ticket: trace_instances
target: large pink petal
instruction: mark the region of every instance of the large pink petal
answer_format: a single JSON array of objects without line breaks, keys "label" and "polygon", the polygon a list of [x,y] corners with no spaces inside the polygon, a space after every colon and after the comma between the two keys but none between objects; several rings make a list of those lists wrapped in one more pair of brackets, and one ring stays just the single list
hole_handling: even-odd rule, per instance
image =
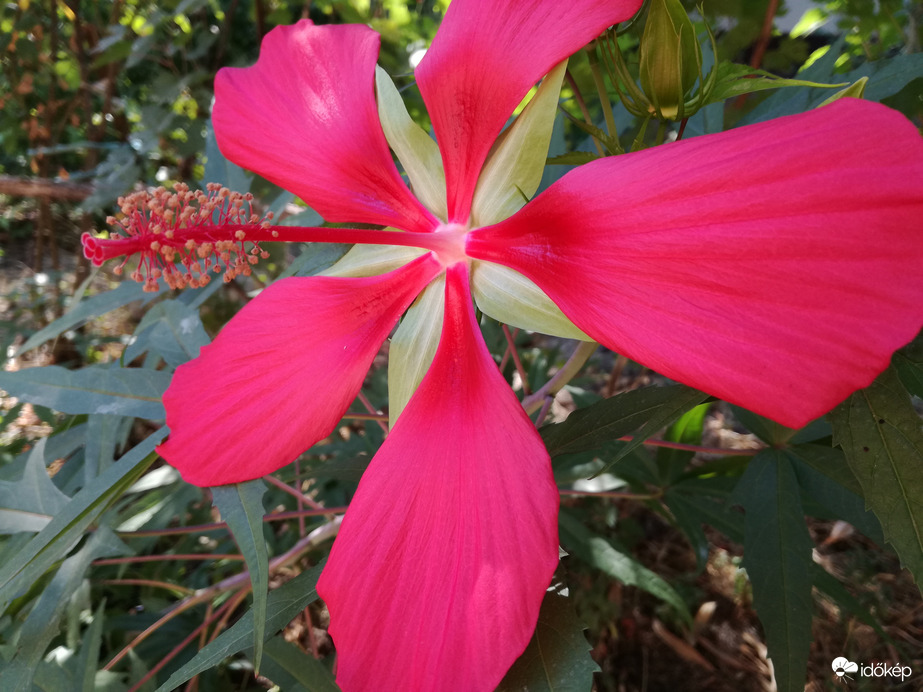
[{"label": "large pink petal", "polygon": [[457,264],[448,271],[445,327],[433,365],[364,475],[348,511],[317,588],[332,614],[330,631],[338,652],[337,680],[346,692],[372,690],[378,692],[493,691],[512,662],[522,653],[534,629],[540,604],[558,560],[557,523],[558,496],[543,443],[498,371],[477,330],[464,267]]},{"label": "large pink petal", "polygon": [[445,165],[449,217],[452,222],[466,223],[479,173],[490,148],[515,108],[533,85],[556,64],[596,37],[609,26],[633,16],[643,0],[534,0],[530,2],[513,2],[509,0],[453,0],[430,48],[416,71],[417,81],[430,115]]},{"label": "large pink petal", "polygon": [[288,464],[317,441],[328,435],[356,396],[373,357],[399,317],[425,285],[440,271],[440,264],[428,254],[389,274],[364,278],[304,277],[279,280],[246,305],[223,329],[212,344],[203,348],[199,357],[179,367],[164,397],[170,437],[157,451],[190,482],[202,486],[226,484],[257,478]]},{"label": "large pink petal", "polygon": [[845,99],[817,111],[596,162],[574,170],[508,221],[469,234],[468,254],[512,267],[536,282],[583,331],[604,344],[668,376],[797,428],[823,413],[856,389],[867,385],[888,363],[892,352],[912,339],[923,322],[923,142],[910,121],[881,105]]},{"label": "large pink petal", "polygon": [[212,116],[219,147],[226,158],[261,175],[302,198],[328,221],[373,223],[415,231],[429,231],[439,222],[416,200],[402,180],[394,164],[379,121],[374,91],[375,69],[381,37],[365,26],[316,26],[305,19],[294,26],[279,26],[264,37],[258,62],[250,68],[222,68],[215,80],[216,98]]}]

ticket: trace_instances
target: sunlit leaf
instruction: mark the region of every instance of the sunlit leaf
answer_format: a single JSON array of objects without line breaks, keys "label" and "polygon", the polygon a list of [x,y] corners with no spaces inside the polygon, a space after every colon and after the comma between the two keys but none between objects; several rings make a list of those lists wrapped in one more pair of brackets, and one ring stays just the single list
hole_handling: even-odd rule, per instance
[{"label": "sunlit leaf", "polygon": [[47,407],[60,412],[74,414],[114,414],[152,419],[163,419],[164,413],[161,397],[171,381],[171,373],[147,369],[93,366],[71,371],[55,365],[9,372],[0,371],[0,389],[22,400]]},{"label": "sunlit leaf", "polygon": [[633,441],[620,450],[618,458],[624,457],[660,428],[669,425],[684,413],[705,400],[707,395],[682,385],[671,385],[663,387],[648,387],[623,393],[574,412],[562,423],[546,426],[540,431],[551,456],[595,449],[604,442],[614,440],[637,431]]}]

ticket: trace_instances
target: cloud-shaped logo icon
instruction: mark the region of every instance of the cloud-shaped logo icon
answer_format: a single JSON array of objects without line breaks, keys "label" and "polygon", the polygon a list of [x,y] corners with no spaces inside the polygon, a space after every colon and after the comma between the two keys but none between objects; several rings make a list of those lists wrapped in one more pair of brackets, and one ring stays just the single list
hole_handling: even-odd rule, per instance
[{"label": "cloud-shaped logo icon", "polygon": [[858,672],[859,667],[857,663],[850,661],[844,657],[838,657],[832,661],[832,668],[837,677],[844,677],[848,673],[853,673]]}]

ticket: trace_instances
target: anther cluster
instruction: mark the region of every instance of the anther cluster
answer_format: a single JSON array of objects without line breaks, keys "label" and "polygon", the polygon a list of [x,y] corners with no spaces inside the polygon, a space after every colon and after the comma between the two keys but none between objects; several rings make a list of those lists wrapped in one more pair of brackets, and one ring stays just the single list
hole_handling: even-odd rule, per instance
[{"label": "anther cluster", "polygon": [[206,191],[192,190],[185,183],[175,183],[172,192],[162,187],[149,191],[140,191],[118,199],[119,215],[107,217],[107,224],[116,232],[108,238],[97,238],[85,233],[82,238],[85,255],[98,266],[108,259],[124,255],[124,261],[113,270],[120,275],[132,254],[139,254],[138,266],[130,274],[131,278],[144,284],[144,291],[156,291],[161,276],[170,288],[203,287],[211,280],[211,274],[222,274],[226,283],[240,275],[250,276],[252,265],[270,256],[253,236],[263,239],[278,237],[278,231],[269,231],[272,212],[260,216],[253,211],[252,194],[235,192],[216,183],[207,184]]}]

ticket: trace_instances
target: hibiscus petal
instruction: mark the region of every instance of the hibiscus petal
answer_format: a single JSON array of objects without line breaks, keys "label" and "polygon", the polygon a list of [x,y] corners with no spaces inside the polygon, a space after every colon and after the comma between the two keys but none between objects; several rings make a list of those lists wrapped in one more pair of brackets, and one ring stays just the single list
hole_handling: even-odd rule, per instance
[{"label": "hibiscus petal", "polygon": [[490,357],[477,329],[463,265],[448,269],[445,328],[433,365],[364,475],[345,518],[317,588],[331,611],[331,634],[338,651],[337,680],[345,691],[366,690],[405,692],[443,690],[493,691],[514,659],[522,653],[534,629],[540,605],[558,560],[557,519],[558,496],[543,443]]},{"label": "hibiscus petal", "polygon": [[429,254],[387,275],[366,278],[294,277],[275,282],[241,310],[195,360],[179,366],[163,399],[171,435],[157,450],[189,482],[205,487],[254,479],[281,468],[331,432],[357,394],[366,373],[383,340],[419,292],[440,271],[440,264]]},{"label": "hibiscus petal", "polygon": [[329,221],[388,225],[411,231],[431,231],[439,222],[416,200],[402,180],[392,158],[380,124],[375,96],[375,69],[381,37],[362,25],[316,26],[305,19],[294,26],[279,26],[264,37],[258,62],[250,68],[222,68],[215,80],[216,98],[212,116],[219,147],[227,158],[296,194]]},{"label": "hibiscus petal", "polygon": [[591,163],[572,171],[508,221],[469,234],[468,255],[504,264],[534,280],[576,325],[597,341],[668,376],[798,428],[872,380],[888,363],[892,352],[915,336],[923,320],[923,140],[909,121],[881,105],[843,99],[817,111]]},{"label": "hibiscus petal", "polygon": [[532,2],[511,2],[507,0],[453,0],[430,48],[416,71],[417,81],[428,110],[444,161],[447,186],[449,221],[467,223],[476,181],[488,152],[509,117],[531,87],[556,64],[596,37],[609,26],[632,16],[641,5],[641,0],[569,0],[536,0]]}]

